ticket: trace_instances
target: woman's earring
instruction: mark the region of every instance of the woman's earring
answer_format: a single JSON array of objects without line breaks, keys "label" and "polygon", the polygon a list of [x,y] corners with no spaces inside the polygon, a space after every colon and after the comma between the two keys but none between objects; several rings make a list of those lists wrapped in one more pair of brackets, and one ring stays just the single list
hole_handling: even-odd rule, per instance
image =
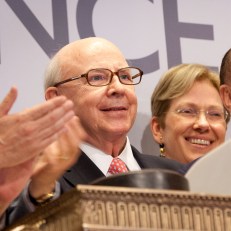
[{"label": "woman's earring", "polygon": [[[160,143],[159,145],[160,149],[160,157],[166,157],[164,153],[165,152],[164,147],[164,143]],[[160,140],[162,140],[162,137],[160,137]]]}]

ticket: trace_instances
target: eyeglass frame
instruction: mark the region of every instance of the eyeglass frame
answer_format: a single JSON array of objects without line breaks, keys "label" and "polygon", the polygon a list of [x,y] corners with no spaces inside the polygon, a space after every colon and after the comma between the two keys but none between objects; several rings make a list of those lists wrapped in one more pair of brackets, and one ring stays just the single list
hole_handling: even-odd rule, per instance
[{"label": "eyeglass frame", "polygon": [[[211,123],[211,120],[208,120],[207,116],[209,113],[208,114],[209,110],[195,110],[195,114],[192,114],[192,113],[188,115],[185,114],[184,116],[182,113],[179,113],[185,108],[180,108],[173,111],[174,112],[178,115],[186,117],[193,116],[193,118],[197,119],[199,118],[199,114],[202,112],[204,112],[204,114],[206,118],[206,120],[210,121]],[[224,117],[225,118],[223,118],[226,123],[228,123],[230,119],[230,115],[229,111],[225,108],[224,109],[224,113],[223,111]],[[215,119],[214,122],[218,122],[218,120],[216,121]]]},{"label": "eyeglass frame", "polygon": [[[143,74],[143,72],[140,68],[132,66],[128,66],[128,67],[121,68],[118,70],[114,72],[109,69],[105,68],[96,68],[88,70],[86,73],[82,74],[81,75],[76,77],[72,77],[67,79],[54,84],[53,87],[57,87],[65,83],[73,81],[81,78],[85,78],[90,86],[98,87],[105,86],[109,85],[112,81],[112,79],[114,76],[115,75],[117,76],[121,84],[128,85],[137,85],[141,82]],[[88,79],[88,73],[94,70],[105,70],[110,71],[111,75],[110,77],[110,81],[106,84],[102,85],[94,85],[90,84],[89,80]],[[133,84],[129,84],[121,82],[121,80],[118,74],[119,74],[120,71],[128,68],[132,68],[138,70],[140,75],[139,74],[140,80],[138,83]]]}]

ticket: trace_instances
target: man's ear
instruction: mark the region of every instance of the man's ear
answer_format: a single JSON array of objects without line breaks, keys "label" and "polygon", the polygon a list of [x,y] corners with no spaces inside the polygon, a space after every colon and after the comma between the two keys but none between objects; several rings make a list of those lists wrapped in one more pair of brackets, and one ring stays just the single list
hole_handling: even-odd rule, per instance
[{"label": "man's ear", "polygon": [[161,128],[157,117],[153,116],[151,122],[151,124],[150,124],[153,137],[157,143],[161,143],[162,142],[161,138],[162,136],[161,132]]},{"label": "man's ear", "polygon": [[46,100],[48,100],[52,98],[57,97],[59,95],[58,90],[56,87],[50,87],[48,88],[47,88],[45,92],[45,96]]},{"label": "man's ear", "polygon": [[231,89],[228,85],[224,84],[220,86],[220,95],[224,105],[231,113]]}]

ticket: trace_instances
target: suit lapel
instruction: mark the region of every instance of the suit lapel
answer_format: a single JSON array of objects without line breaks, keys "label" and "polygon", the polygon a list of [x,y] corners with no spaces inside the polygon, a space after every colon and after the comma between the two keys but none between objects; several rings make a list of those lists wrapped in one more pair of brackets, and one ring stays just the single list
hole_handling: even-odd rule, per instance
[{"label": "suit lapel", "polygon": [[66,180],[71,184],[74,186],[77,184],[88,184],[97,179],[101,177],[104,177],[104,175],[100,170],[87,156],[83,151],[81,154],[81,155],[76,163],[72,167],[71,169],[67,171],[64,175],[65,180]]},{"label": "suit lapel", "polygon": [[135,147],[131,146],[134,157],[141,168],[141,169],[146,168],[147,168],[146,164],[147,165],[143,157],[145,156],[139,152]]}]

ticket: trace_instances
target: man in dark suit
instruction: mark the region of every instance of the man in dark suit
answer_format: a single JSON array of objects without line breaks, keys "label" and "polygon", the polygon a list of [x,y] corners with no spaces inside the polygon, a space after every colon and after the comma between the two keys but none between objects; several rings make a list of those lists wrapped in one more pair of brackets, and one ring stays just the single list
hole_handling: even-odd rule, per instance
[{"label": "man in dark suit", "polygon": [[226,108],[231,112],[231,49],[229,49],[225,54],[222,60],[220,70],[220,94],[223,102]]},{"label": "man in dark suit", "polygon": [[[9,217],[11,222],[28,212],[33,211],[36,207],[56,198],[62,193],[71,189],[77,184],[88,184],[102,176],[107,176],[111,174],[108,170],[113,159],[118,158],[124,162],[127,170],[131,171],[146,168],[162,168],[166,169],[177,170],[181,168],[181,164],[173,161],[149,155],[142,154],[132,146],[131,146],[127,135],[135,120],[137,109],[137,99],[134,86],[140,83],[143,73],[138,67],[130,67],[120,50],[112,43],[104,39],[94,37],[76,41],[65,46],[53,57],[47,69],[45,79],[45,95],[48,100],[58,96],[63,95],[72,100],[74,104],[74,110],[87,134],[87,138],[80,148],[82,152],[77,162],[72,156],[74,156],[75,150],[69,148],[63,143],[60,145],[54,145],[47,153],[50,158],[44,160],[20,198],[16,202],[12,212]],[[57,161],[53,161],[52,156],[59,157]],[[59,182],[56,181],[60,178]]]}]

